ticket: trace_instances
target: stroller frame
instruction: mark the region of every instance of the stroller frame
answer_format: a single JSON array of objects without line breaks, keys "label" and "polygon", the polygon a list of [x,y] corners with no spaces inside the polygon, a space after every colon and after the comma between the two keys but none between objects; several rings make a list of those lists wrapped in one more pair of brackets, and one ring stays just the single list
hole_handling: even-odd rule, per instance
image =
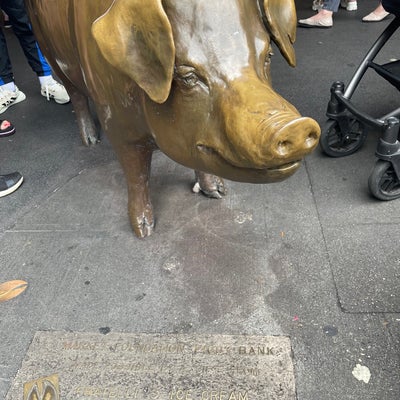
[{"label": "stroller frame", "polygon": [[368,185],[371,193],[380,200],[390,200],[400,197],[400,144],[399,140],[400,116],[400,107],[381,117],[376,119],[362,111],[354,105],[351,99],[366,71],[371,68],[393,85],[400,90],[400,61],[393,61],[383,65],[377,64],[373,61],[382,48],[400,26],[400,17],[395,17],[374,43],[356,70],[346,88],[343,82],[339,81],[334,82],[331,87],[331,95],[326,114],[329,119],[321,135],[320,145],[324,153],[332,157],[340,157],[352,154],[362,146],[367,136],[366,127],[372,128],[380,134],[376,150],[377,162],[368,180]]}]

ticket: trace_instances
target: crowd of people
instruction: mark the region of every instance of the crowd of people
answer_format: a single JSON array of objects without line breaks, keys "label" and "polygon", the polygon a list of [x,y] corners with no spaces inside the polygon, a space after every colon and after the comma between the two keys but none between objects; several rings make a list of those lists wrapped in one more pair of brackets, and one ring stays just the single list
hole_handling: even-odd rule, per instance
[{"label": "crowd of people", "polygon": [[[14,33],[18,39],[27,60],[32,69],[37,75],[41,93],[47,100],[53,99],[56,103],[63,104],[67,103],[71,100],[64,86],[54,79],[51,68],[42,53],[33,33],[23,0],[1,0],[0,4],[2,11],[0,14],[3,20],[3,26],[12,26]],[[26,99],[25,94],[16,87],[12,66],[4,33],[0,28],[0,114],[4,113],[8,108]],[[12,193],[19,188],[23,181],[23,176],[18,172],[14,172],[0,176],[0,198]],[[15,133],[15,128],[11,122],[5,119],[0,121],[0,138],[9,136]]]},{"label": "crowd of people", "polygon": [[[333,25],[333,15],[340,7],[345,9],[348,11],[353,11],[357,10],[357,0],[314,0],[312,4],[312,9],[318,13],[306,19],[300,19],[298,22],[299,26],[310,28],[331,28]],[[362,18],[362,22],[379,22],[384,20],[389,14],[384,8],[381,2],[379,2],[378,6],[370,13]]]}]

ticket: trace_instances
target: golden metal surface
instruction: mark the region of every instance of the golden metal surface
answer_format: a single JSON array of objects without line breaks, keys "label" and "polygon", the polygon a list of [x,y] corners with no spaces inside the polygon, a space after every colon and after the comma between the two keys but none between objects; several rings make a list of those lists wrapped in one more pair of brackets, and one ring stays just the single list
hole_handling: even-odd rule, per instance
[{"label": "golden metal surface", "polygon": [[55,374],[50,376],[25,383],[24,386],[24,393],[23,400],[60,400],[58,375]]},{"label": "golden metal surface", "polygon": [[[147,0],[145,8],[142,0],[56,0],[28,0],[27,5],[35,32],[46,56],[70,94],[83,141],[87,144],[96,142],[97,136],[88,105],[88,98],[92,99],[102,126],[118,156],[127,178],[129,216],[135,233],[142,238],[153,231],[154,219],[148,188],[152,152],[158,147],[173,160],[197,171],[237,181],[263,183],[280,181],[290,176],[299,168],[301,159],[316,147],[321,130],[314,119],[302,117],[294,107],[274,91],[270,83],[271,41],[275,43],[289,64],[295,66],[294,42],[296,31],[296,14],[293,0],[187,0]],[[222,181],[203,179],[199,181],[199,189],[213,198],[225,193]]]}]

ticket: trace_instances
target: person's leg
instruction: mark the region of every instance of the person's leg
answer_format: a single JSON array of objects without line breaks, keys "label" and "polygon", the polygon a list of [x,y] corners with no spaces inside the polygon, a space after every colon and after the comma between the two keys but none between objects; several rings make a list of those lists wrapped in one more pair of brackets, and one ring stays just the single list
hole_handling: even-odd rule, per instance
[{"label": "person's leg", "polygon": [[324,3],[322,7],[322,10],[325,10],[331,12],[331,13],[336,12],[338,11],[340,0],[324,0]]},{"label": "person's leg", "polygon": [[325,0],[323,6],[318,12],[318,13],[311,17],[306,19],[299,20],[299,26],[305,27],[316,28],[329,28],[333,26],[333,21],[332,17],[333,13],[338,11],[340,0]]},{"label": "person's leg", "polygon": [[13,77],[12,65],[11,64],[7,45],[5,37],[2,29],[0,29],[0,85],[7,83],[13,82],[14,78]]},{"label": "person's leg", "polygon": [[[19,172],[16,172],[5,175],[0,175],[0,197],[2,197],[12,193],[18,189],[21,185],[23,181],[23,176]],[[4,132],[11,127],[13,128],[13,134],[15,131],[15,129],[9,120],[0,120],[0,130]]]},{"label": "person's leg", "polygon": [[2,0],[1,4],[3,9],[8,15],[13,28],[13,30],[18,39],[24,53],[29,64],[35,73],[39,76],[48,76],[52,74],[51,68],[45,59],[38,45],[32,30],[28,16],[25,9],[24,0]]},{"label": "person's leg", "polygon": [[15,133],[15,127],[7,120],[0,120],[0,138],[2,137],[9,136]]},{"label": "person's leg", "polygon": [[313,0],[312,6],[312,10],[317,11],[322,8],[323,2],[322,0]]},{"label": "person's leg", "polygon": [[8,14],[13,27],[13,30],[19,41],[28,62],[32,69],[38,76],[41,87],[41,94],[49,100],[53,99],[60,104],[68,103],[70,100],[69,96],[64,87],[53,78],[51,68],[41,51],[38,43],[33,33],[29,18],[25,8],[24,0],[1,0],[1,8]]},{"label": "person's leg", "polygon": [[4,28],[6,28],[7,29],[12,27],[11,23],[10,23],[8,15],[2,10],[1,11],[3,18]]},{"label": "person's leg", "polygon": [[357,0],[341,0],[340,3],[340,7],[344,8],[348,11],[355,11],[358,9]]},{"label": "person's leg", "polygon": [[366,16],[362,18],[362,21],[365,22],[379,22],[385,19],[390,13],[385,10],[381,2],[380,2],[376,9]]},{"label": "person's leg", "polygon": [[0,28],[0,114],[7,110],[11,105],[18,103],[24,100],[26,97],[23,93],[16,88],[14,82],[14,78],[8,50],[6,40],[3,32]]},{"label": "person's leg", "polygon": [[17,190],[21,185],[23,181],[23,177],[19,172],[16,172],[5,175],[0,175],[0,197],[2,197],[10,194]]},{"label": "person's leg", "polygon": [[395,16],[399,16],[400,14],[399,0],[383,0],[380,2],[380,6],[382,6],[385,11],[395,15]]}]

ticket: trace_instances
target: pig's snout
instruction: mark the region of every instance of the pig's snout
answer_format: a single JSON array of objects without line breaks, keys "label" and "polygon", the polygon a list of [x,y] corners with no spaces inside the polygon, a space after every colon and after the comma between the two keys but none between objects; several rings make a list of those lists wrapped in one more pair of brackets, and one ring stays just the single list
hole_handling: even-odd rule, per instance
[{"label": "pig's snout", "polygon": [[309,153],[317,146],[320,134],[320,127],[313,119],[305,117],[300,117],[289,122],[284,125],[273,134],[269,143],[265,144],[269,149],[273,158],[280,160],[291,160],[300,159],[304,156]]},{"label": "pig's snout", "polygon": [[230,90],[230,96],[223,96],[221,104],[224,117],[226,135],[230,145],[228,149],[224,149],[223,153],[226,160],[235,166],[247,168],[264,169],[277,169],[296,163],[301,160],[317,146],[320,135],[320,128],[317,122],[310,118],[301,116],[296,108],[279,95],[268,85],[260,83],[250,72],[247,80],[234,81]]}]

